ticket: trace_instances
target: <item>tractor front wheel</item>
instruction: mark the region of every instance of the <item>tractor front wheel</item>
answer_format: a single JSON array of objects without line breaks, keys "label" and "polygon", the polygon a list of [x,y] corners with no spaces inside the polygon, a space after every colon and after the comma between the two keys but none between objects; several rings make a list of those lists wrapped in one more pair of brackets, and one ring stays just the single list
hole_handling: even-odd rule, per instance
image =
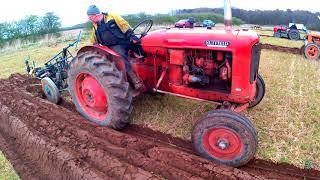
[{"label": "tractor front wheel", "polygon": [[256,106],[261,102],[265,95],[266,87],[265,88],[265,83],[261,75],[259,73],[256,81],[256,95],[254,99],[254,100],[249,103],[249,108],[255,107]]},{"label": "tractor front wheel", "polygon": [[319,51],[319,47],[316,45],[318,44],[312,43],[310,45],[309,43],[306,47],[305,45],[304,53],[306,58],[312,60],[316,60],[318,59],[320,54]]},{"label": "tractor front wheel", "polygon": [[68,79],[69,91],[78,112],[86,118],[91,121],[102,126],[106,126],[118,130],[122,129],[130,123],[130,116],[132,112],[132,97],[129,91],[129,84],[125,79],[125,77],[122,72],[118,70],[113,62],[109,61],[106,57],[94,52],[89,51],[80,54],[71,62],[68,74],[69,75]]},{"label": "tractor front wheel", "polygon": [[199,155],[209,160],[211,160],[217,163],[237,167],[241,166],[249,162],[255,155],[258,141],[257,138],[257,134],[252,123],[246,118],[237,113],[230,110],[213,110],[207,114],[204,118],[200,119],[195,125],[192,132],[192,140],[193,146]]},{"label": "tractor front wheel", "polygon": [[281,38],[281,33],[278,31],[274,33],[274,37],[279,38]]}]

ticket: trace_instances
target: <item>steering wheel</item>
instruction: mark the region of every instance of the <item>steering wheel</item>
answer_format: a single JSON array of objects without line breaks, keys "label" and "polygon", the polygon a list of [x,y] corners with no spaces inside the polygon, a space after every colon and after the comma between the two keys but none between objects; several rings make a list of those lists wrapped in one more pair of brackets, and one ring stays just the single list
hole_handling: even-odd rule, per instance
[{"label": "steering wheel", "polygon": [[[151,19],[148,19],[144,20],[137,24],[133,29],[134,35],[138,36],[141,40],[144,36],[146,36],[148,32],[149,32],[153,25],[153,21]],[[141,32],[134,32],[136,31],[140,31],[140,28],[143,29]]]}]

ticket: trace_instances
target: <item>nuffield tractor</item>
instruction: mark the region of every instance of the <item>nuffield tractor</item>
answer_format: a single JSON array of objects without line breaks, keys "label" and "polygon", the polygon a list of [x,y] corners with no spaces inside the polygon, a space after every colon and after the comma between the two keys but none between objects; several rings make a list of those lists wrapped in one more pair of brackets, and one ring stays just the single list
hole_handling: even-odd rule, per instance
[{"label": "nuffield tractor", "polygon": [[134,32],[144,27],[144,31],[136,35],[141,38],[141,44],[133,44],[129,54],[129,60],[136,74],[143,82],[146,88],[142,90],[135,89],[127,76],[126,70],[121,56],[107,47],[101,45],[87,46],[80,49],[75,57],[69,64],[67,83],[70,94],[78,112],[92,122],[118,130],[125,128],[129,123],[133,108],[133,97],[145,93],[161,93],[216,104],[216,108],[209,112],[196,122],[192,131],[192,142],[195,150],[204,158],[220,163],[233,166],[240,166],[245,164],[254,157],[257,146],[257,134],[251,120],[238,113],[244,110],[256,106],[263,99],[265,92],[265,85],[262,77],[258,74],[260,55],[260,48],[259,37],[255,32],[247,30],[232,30],[232,23],[230,0],[225,0],[225,28],[218,29],[194,28],[185,29],[169,28],[152,32],[148,32],[153,24],[151,20],[143,21],[133,28]]},{"label": "nuffield tractor", "polygon": [[[305,40],[305,45],[303,46],[304,50],[304,54],[307,59],[314,60],[318,60],[320,56],[320,32],[308,31],[307,30],[307,34]],[[319,21],[320,20],[320,16],[318,16]]]}]

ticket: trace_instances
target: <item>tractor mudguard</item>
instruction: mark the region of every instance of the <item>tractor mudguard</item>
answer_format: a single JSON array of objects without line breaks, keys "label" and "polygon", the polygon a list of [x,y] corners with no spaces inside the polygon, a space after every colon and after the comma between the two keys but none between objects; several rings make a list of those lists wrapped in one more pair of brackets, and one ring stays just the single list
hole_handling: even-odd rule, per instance
[{"label": "tractor mudguard", "polygon": [[98,52],[100,54],[105,54],[103,55],[107,56],[107,60],[108,60],[115,63],[118,70],[122,71],[125,75],[126,73],[125,65],[124,63],[121,56],[116,52],[109,48],[105,46],[97,45],[93,45],[95,46],[86,46],[82,48],[77,52],[77,56],[85,52],[92,51]]}]

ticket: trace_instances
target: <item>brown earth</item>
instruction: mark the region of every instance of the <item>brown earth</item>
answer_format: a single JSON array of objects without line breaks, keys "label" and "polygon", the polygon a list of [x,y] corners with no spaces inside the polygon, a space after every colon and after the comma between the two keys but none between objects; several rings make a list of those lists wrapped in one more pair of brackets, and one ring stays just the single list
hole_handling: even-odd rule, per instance
[{"label": "brown earth", "polygon": [[281,46],[274,45],[268,44],[262,44],[261,48],[264,49],[270,49],[275,51],[284,52],[295,54],[302,55],[304,53],[304,49],[303,47],[299,48],[293,48]]},{"label": "brown earth", "polygon": [[247,165],[239,169],[216,164],[208,161],[198,156],[194,153],[190,142],[142,127],[133,124],[122,132],[115,131],[107,128],[97,126],[89,122],[80,116],[70,102],[64,101],[60,106],[52,104],[44,99],[40,87],[34,79],[27,81],[24,76],[16,74],[5,80],[0,80],[0,148],[13,165],[16,171],[22,179],[108,179],[112,178],[119,179],[320,179],[320,172],[313,170],[303,170],[287,164],[280,165],[260,160],[253,160]]},{"label": "brown earth", "polygon": [[[298,48],[293,48],[282,46],[274,45],[266,43],[263,43],[261,48],[264,49],[270,49],[275,51],[284,52],[295,54],[303,55],[304,53],[304,47]],[[259,34],[260,37],[275,37],[271,35],[267,35]]]}]

